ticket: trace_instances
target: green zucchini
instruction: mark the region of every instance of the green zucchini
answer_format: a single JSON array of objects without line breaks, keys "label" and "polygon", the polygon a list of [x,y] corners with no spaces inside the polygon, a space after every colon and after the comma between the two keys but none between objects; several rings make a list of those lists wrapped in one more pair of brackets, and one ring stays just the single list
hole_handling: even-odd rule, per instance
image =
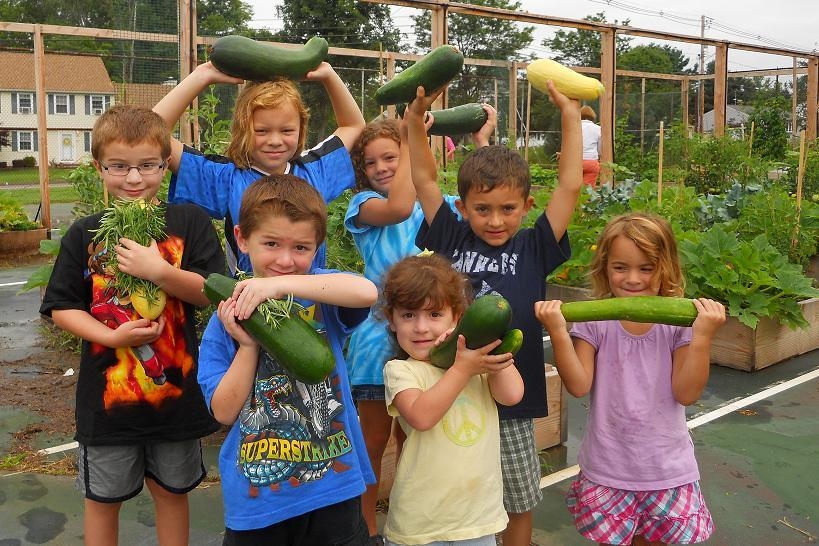
[{"label": "green zucchini", "polygon": [[[469,103],[445,109],[435,110],[430,112],[434,118],[433,124],[428,131],[429,135],[441,136],[454,135],[470,134],[479,130],[486,122],[488,115],[480,103]],[[397,113],[402,117],[407,105],[402,103],[396,106]]]},{"label": "green zucchini", "polygon": [[319,66],[328,54],[328,44],[325,39],[317,36],[312,37],[301,48],[286,48],[261,42],[240,35],[229,35],[217,39],[209,49],[209,59],[216,68],[228,75],[254,81],[266,81],[278,77],[299,78]]},{"label": "green zucchini", "polygon": [[486,295],[475,300],[465,311],[452,333],[442,342],[430,350],[429,355],[430,362],[437,367],[447,369],[454,363],[457,350],[457,344],[458,336],[462,334],[466,340],[466,346],[471,349],[476,349],[484,346],[502,337],[508,330],[511,323],[512,313],[511,307],[506,299],[497,295]]},{"label": "green zucchini", "polygon": [[654,323],[684,326],[691,326],[696,318],[698,313],[692,300],[683,298],[656,296],[635,296],[631,297],[620,297],[597,300],[570,302],[561,305],[561,312],[566,320],[572,322],[581,322],[607,320],[624,320],[645,323]]},{"label": "green zucchini", "polygon": [[510,329],[505,333],[501,339],[501,344],[490,352],[491,355],[497,355],[507,353],[516,354],[522,346],[523,340],[523,332],[518,329]]},{"label": "green zucchini", "polygon": [[[335,368],[335,358],[327,340],[294,311],[286,318],[282,319],[275,330],[267,323],[257,308],[248,319],[239,322],[242,326],[259,344],[262,348],[291,373],[294,378],[305,383],[313,384],[323,382]],[[237,280],[217,273],[211,273],[206,279],[204,285],[204,293],[212,303],[216,304],[232,296]]]},{"label": "green zucchini", "polygon": [[385,105],[411,102],[416,96],[416,90],[418,86],[423,86],[427,96],[450,81],[461,71],[464,60],[462,53],[451,45],[445,44],[435,48],[413,64],[396,75],[391,80],[380,87],[375,92],[374,97],[378,104]]}]

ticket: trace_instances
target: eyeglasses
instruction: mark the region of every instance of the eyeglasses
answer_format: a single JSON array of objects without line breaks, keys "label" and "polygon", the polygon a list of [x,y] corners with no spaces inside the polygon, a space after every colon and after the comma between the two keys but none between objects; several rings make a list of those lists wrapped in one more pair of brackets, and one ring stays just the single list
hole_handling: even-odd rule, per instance
[{"label": "eyeglasses", "polygon": [[99,164],[108,174],[115,176],[126,176],[130,173],[131,169],[135,169],[142,175],[152,175],[157,174],[166,167],[166,160],[159,163],[148,162],[133,166],[118,163],[109,165],[105,165],[100,160]]}]

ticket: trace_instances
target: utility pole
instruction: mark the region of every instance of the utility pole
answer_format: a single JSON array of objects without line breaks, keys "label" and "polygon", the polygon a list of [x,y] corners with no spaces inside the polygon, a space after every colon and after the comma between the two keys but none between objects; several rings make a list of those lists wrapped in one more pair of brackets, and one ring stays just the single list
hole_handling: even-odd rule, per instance
[{"label": "utility pole", "polygon": [[[700,78],[698,89],[697,112],[697,121],[696,125],[698,134],[703,132],[704,102],[704,90],[705,80]],[[705,73],[705,46],[704,42],[701,42],[699,69],[700,76]],[[706,15],[701,15],[701,38],[705,38],[705,27]]]}]

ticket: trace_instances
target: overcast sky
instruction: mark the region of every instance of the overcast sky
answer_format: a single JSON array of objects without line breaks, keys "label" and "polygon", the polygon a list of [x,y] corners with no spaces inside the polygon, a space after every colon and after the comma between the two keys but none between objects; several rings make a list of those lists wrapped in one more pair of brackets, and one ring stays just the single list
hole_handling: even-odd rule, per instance
[{"label": "overcast sky", "polygon": [[[535,13],[557,17],[579,19],[594,13],[604,12],[608,22],[630,20],[631,27],[699,36],[701,31],[701,16],[706,16],[705,37],[774,47],[810,51],[819,49],[819,11],[816,0],[780,0],[776,2],[757,0],[656,0],[652,2],[645,0],[521,0],[522,9]],[[792,57],[761,54],[730,49],[728,62],[730,71],[792,67]],[[276,18],[275,7],[279,0],[245,0],[254,10],[253,26],[268,27],[274,30],[281,27],[281,21]],[[532,50],[539,57],[548,57],[552,54],[540,44],[543,39],[551,36],[558,28],[538,24]],[[402,7],[393,7],[396,24],[403,33],[412,32],[411,15],[419,14],[419,10]],[[700,48],[692,43],[653,41],[681,49],[692,63],[696,63]],[[713,59],[713,48],[706,48],[706,63]],[[647,39],[635,39],[632,44],[647,43]]]}]

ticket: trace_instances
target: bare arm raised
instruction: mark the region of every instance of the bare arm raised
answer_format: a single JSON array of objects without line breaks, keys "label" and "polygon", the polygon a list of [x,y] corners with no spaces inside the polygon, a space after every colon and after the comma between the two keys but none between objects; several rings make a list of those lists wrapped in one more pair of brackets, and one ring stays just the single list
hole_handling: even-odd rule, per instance
[{"label": "bare arm raised", "polygon": [[364,118],[355,100],[347,87],[329,63],[323,61],[316,69],[308,73],[305,77],[308,81],[317,81],[323,84],[330,100],[337,122],[338,126],[334,134],[342,140],[349,151],[361,133],[366,123]]},{"label": "bare arm raised", "polygon": [[[160,115],[171,132],[182,116],[185,110],[203,90],[212,84],[218,83],[239,84],[245,83],[243,79],[229,76],[220,71],[208,61],[198,66],[153,107],[153,111]],[[171,143],[171,156],[169,167],[173,172],[177,172],[181,158],[183,147],[182,143],[173,137]]]}]

